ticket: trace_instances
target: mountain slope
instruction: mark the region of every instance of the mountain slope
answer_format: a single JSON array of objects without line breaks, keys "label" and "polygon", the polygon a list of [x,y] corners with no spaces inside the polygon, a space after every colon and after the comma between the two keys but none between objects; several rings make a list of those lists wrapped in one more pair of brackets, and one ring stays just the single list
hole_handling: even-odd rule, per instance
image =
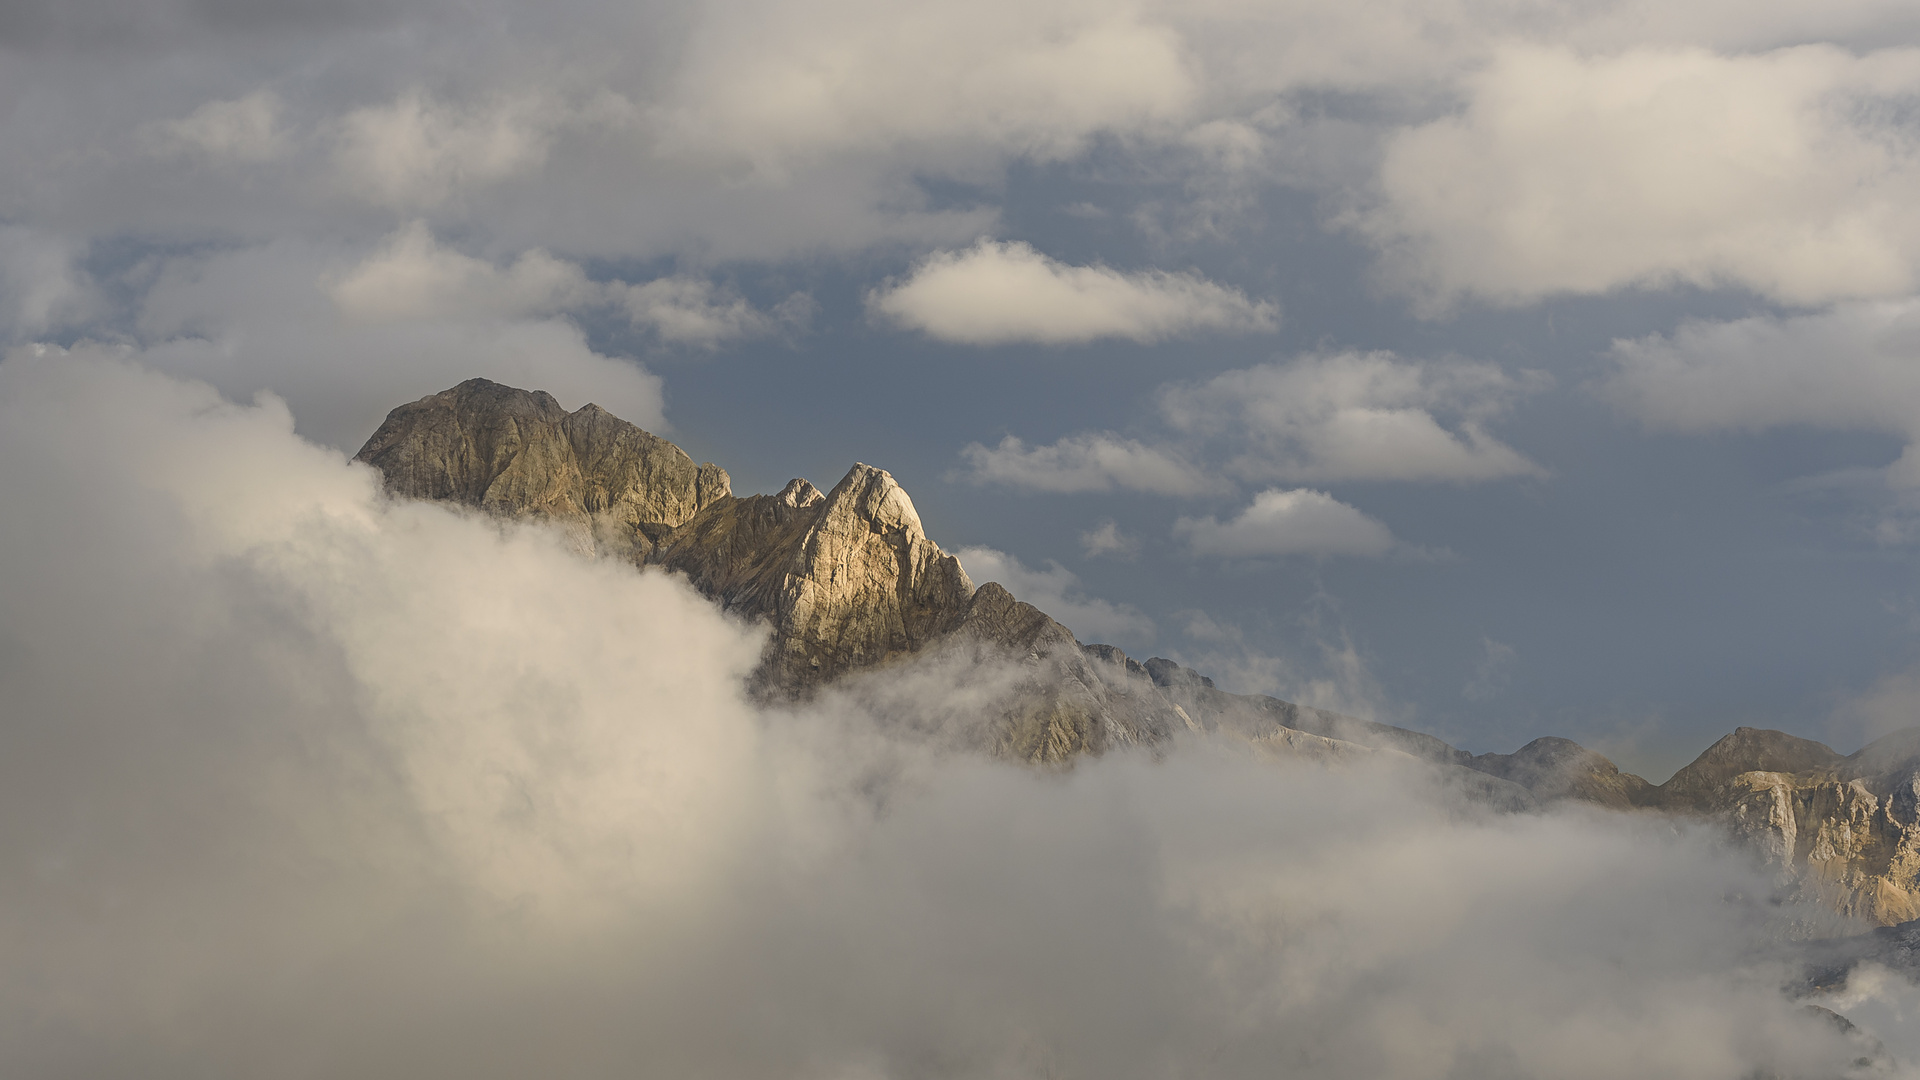
[{"label": "mountain slope", "polygon": [[1160,657],[1139,664],[1111,645],[1082,645],[1065,626],[991,582],[977,588],[957,561],[926,535],[910,498],[886,471],[857,462],[828,493],[798,478],[776,494],[735,497],[725,471],[590,404],[569,414],[550,396],[477,379],[393,410],[356,457],[379,470],[393,495],[453,502],[505,518],[542,521],[563,530],[581,550],[678,573],[725,609],[768,627],[768,644],[753,689],[772,699],[803,699],[840,680],[899,676],[909,664],[948,665],[962,673],[996,671],[1009,685],[982,710],[968,743],[1000,757],[1054,766],[1121,746],[1155,747],[1184,735],[1205,734],[1237,740],[1259,754],[1341,761],[1384,754],[1430,762],[1445,782],[1482,802],[1515,810],[1569,799],[1622,810],[1640,807],[1716,817],[1772,864],[1786,890],[1872,922],[1895,923],[1920,916],[1920,729],[1890,737],[1845,758],[1821,744],[1779,732],[1738,728],[1657,789],[1569,739],[1539,738],[1511,754],[1470,755],[1431,735],[1261,696],[1228,694],[1199,673]]}]

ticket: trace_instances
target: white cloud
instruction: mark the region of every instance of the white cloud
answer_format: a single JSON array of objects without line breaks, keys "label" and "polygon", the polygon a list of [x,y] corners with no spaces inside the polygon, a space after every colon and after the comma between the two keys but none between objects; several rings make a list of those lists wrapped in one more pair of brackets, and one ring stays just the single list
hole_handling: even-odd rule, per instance
[{"label": "white cloud", "polygon": [[1256,494],[1250,505],[1237,516],[1224,523],[1212,515],[1202,518],[1181,517],[1174,526],[1175,535],[1185,538],[1193,555],[1232,559],[1287,556],[1291,555],[1381,557],[1395,549],[1394,537],[1383,523],[1323,492],[1309,489],[1270,489]]},{"label": "white cloud", "polygon": [[804,329],[814,310],[810,295],[795,292],[769,312],[701,277],[684,273],[633,285],[623,281],[591,282],[579,266],[537,250],[522,253],[505,269],[438,244],[423,221],[414,221],[392,235],[381,249],[331,285],[330,293],[342,313],[357,321],[374,322],[429,318],[511,319],[612,305],[621,309],[635,327],[650,331],[663,343],[709,348],[741,340]]},{"label": "white cloud", "polygon": [[998,582],[1020,600],[1029,603],[1068,627],[1081,641],[1115,643],[1130,648],[1151,646],[1156,634],[1153,621],[1131,605],[1117,605],[1102,599],[1086,596],[1076,575],[1052,560],[1044,570],[1029,568],[1012,555],[985,546],[970,546],[953,552],[975,583]]},{"label": "white cloud", "polygon": [[[1162,391],[1163,411],[1174,428],[1226,444],[1231,472],[1248,479],[1317,482],[1376,480],[1474,482],[1545,474],[1539,466],[1486,432],[1485,423],[1508,408],[1532,381],[1513,378],[1491,363],[1405,361],[1387,352],[1324,355],[1228,372],[1199,385],[1169,387]],[[1452,419],[1452,427],[1443,426],[1436,413]]]},{"label": "white cloud", "polygon": [[1051,445],[1030,447],[1017,437],[1007,435],[996,448],[973,443],[961,450],[971,470],[964,476],[975,483],[995,483],[1037,491],[1063,493],[1119,490],[1134,490],[1166,495],[1191,495],[1218,491],[1219,484],[1171,451],[1105,432],[1066,437]]},{"label": "white cloud", "polygon": [[156,130],[171,149],[189,149],[216,161],[258,164],[284,157],[292,151],[294,142],[279,120],[285,105],[277,94],[261,90],[236,99],[206,102],[186,117],[160,124]]},{"label": "white cloud", "polygon": [[1140,545],[1137,538],[1122,531],[1114,520],[1108,519],[1093,529],[1081,533],[1080,539],[1084,553],[1089,557],[1112,556],[1129,559],[1138,553]]},{"label": "white cloud", "polygon": [[1910,193],[1920,186],[1920,162],[1907,112],[1920,86],[1920,49],[1858,53],[1828,44],[1726,56],[1703,48],[1641,47],[1595,55],[1568,48],[1510,44],[1480,73],[1468,79],[1465,111],[1393,136],[1379,174],[1382,204],[1354,220],[1390,251],[1394,276],[1439,308],[1466,296],[1513,304],[1552,294],[1686,283],[1708,287],[1739,285],[1793,304],[1903,295],[1920,288],[1920,211]]},{"label": "white cloud", "polygon": [[1139,9],[1086,4],[940,3],[902,7],[853,0],[829,6],[780,2],[706,8],[670,98],[675,111],[674,146],[682,152],[735,153],[776,175],[813,156],[911,144],[1008,148],[1033,155],[1056,156],[1076,151],[1096,132],[1163,126],[1182,118],[1196,104],[1201,78],[1177,30]]},{"label": "white cloud", "polygon": [[[506,270],[435,247],[418,247],[404,234],[368,259],[290,242],[164,261],[143,298],[134,353],[152,367],[207,381],[239,399],[267,389],[287,399],[305,436],[349,451],[356,450],[390,408],[477,376],[551,393],[570,409],[592,401],[649,430],[666,430],[662,381],[637,362],[597,353],[573,320],[540,309],[565,298],[575,280],[566,266],[527,256]],[[491,311],[474,303],[497,299],[503,307]]]},{"label": "white cloud", "polygon": [[330,295],[343,313],[353,319],[371,322],[451,316],[510,318],[552,313],[599,302],[601,290],[575,265],[538,250],[523,253],[506,269],[437,244],[423,221],[416,220],[392,235],[383,247],[330,287]]},{"label": "white cloud", "polygon": [[814,306],[810,296],[797,292],[770,312],[755,308],[744,298],[727,293],[708,279],[687,274],[656,279],[637,286],[616,285],[613,293],[635,326],[649,328],[663,341],[676,344],[705,347],[803,329],[812,316]]},{"label": "white cloud", "polygon": [[544,94],[506,96],[481,104],[447,104],[414,89],[385,104],[356,109],[339,118],[333,158],[346,191],[378,204],[403,208],[433,207],[446,201],[463,189],[494,182],[536,169],[545,162],[560,108]]},{"label": "white cloud", "polygon": [[1242,292],[1216,284],[1194,274],[1153,271],[1125,273],[1103,266],[1073,266],[1048,258],[1025,243],[982,240],[969,250],[936,252],[917,265],[905,281],[869,295],[869,307],[901,325],[943,340],[981,346],[1030,341],[1046,344],[1081,344],[1105,338],[1123,338],[1145,343],[1196,332],[1261,332],[1275,329],[1278,315],[1272,304],[1251,302]]},{"label": "white cloud", "polygon": [[1920,329],[1920,301],[1910,300],[1847,304],[1820,313],[1789,317],[1762,316],[1730,321],[1689,321],[1670,334],[1614,342],[1611,356],[1617,367],[1602,391],[1631,415],[1654,428],[1677,431],[1758,430],[1791,425],[1886,432],[1910,439],[1907,450],[1889,472],[1889,480],[1905,486],[1920,485]]}]

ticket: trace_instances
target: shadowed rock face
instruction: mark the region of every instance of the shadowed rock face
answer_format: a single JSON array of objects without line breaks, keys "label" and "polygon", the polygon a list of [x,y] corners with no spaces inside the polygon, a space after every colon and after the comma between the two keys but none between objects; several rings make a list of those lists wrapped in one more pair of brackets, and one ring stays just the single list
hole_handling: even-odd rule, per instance
[{"label": "shadowed rock face", "polygon": [[1485,754],[1472,757],[1469,767],[1520,784],[1542,800],[1574,799],[1620,809],[1643,805],[1653,787],[1638,775],[1621,772],[1609,759],[1566,738],[1545,737],[1534,740],[1511,755]]},{"label": "shadowed rock face", "polygon": [[1822,744],[1777,731],[1741,727],[1712,745],[1693,762],[1674,774],[1651,798],[1657,805],[1691,808],[1740,774],[1757,771],[1796,774],[1835,764],[1842,760],[1841,755]]},{"label": "shadowed rock face", "polygon": [[697,466],[680,448],[590,404],[570,414],[545,392],[518,390],[478,378],[393,410],[355,457],[379,469],[392,495],[450,501],[506,517],[544,519],[564,529],[578,546],[647,562],[657,540],[713,502],[728,497],[730,484],[725,471],[710,463]]}]

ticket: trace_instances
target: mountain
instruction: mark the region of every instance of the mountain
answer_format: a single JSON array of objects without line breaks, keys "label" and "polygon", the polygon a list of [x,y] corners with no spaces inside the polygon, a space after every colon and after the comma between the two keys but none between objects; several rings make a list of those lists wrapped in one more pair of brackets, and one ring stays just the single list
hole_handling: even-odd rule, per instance
[{"label": "mountain", "polygon": [[1879,739],[1847,757],[1823,745],[1776,731],[1742,728],[1723,738],[1645,799],[1646,805],[1718,818],[1764,857],[1790,896],[1818,901],[1845,915],[1884,926],[1920,919],[1920,729],[1910,729]]},{"label": "mountain", "polygon": [[768,642],[751,689],[771,701],[805,701],[826,687],[938,668],[998,673],[1005,685],[984,697],[966,742],[996,756],[1052,766],[1121,746],[1154,747],[1198,733],[1239,741],[1258,754],[1338,761],[1385,755],[1428,762],[1447,784],[1484,803],[1516,811],[1569,800],[1618,810],[1703,815],[1720,821],[1773,867],[1785,895],[1817,900],[1845,915],[1886,926],[1920,917],[1920,728],[1885,738],[1846,758],[1821,744],[1774,731],[1740,727],[1657,788],[1569,739],[1541,737],[1511,754],[1469,754],[1434,736],[1263,696],[1228,694],[1200,673],[1161,657],[1138,662],[1111,645],[1079,643],[1068,628],[992,581],[978,586],[926,533],[907,493],[884,470],[857,462],[828,492],[795,478],[778,493],[735,497],[726,471],[591,404],[569,413],[549,395],[475,379],[393,410],[355,458],[378,469],[393,496],[451,502],[504,518],[549,523],[583,552],[677,573],[724,609],[768,627]]}]

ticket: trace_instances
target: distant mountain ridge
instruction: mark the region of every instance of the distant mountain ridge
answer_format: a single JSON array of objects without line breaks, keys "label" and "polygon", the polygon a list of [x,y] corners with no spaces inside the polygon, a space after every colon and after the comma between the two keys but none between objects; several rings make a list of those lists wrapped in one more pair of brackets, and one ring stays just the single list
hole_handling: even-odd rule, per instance
[{"label": "distant mountain ridge", "polygon": [[752,688],[765,698],[805,698],[832,681],[920,659],[1013,665],[1019,685],[993,705],[980,741],[989,754],[1041,764],[1059,764],[1124,745],[1152,747],[1192,732],[1237,738],[1264,754],[1332,759],[1396,753],[1432,763],[1482,801],[1519,810],[1561,800],[1712,816],[1753,845],[1777,872],[1784,892],[1818,900],[1842,913],[1887,926],[1920,917],[1920,728],[1887,738],[1849,757],[1785,733],[1740,727],[1658,787],[1566,738],[1541,737],[1511,754],[1470,755],[1433,736],[1263,696],[1227,694],[1199,673],[1160,657],[1137,663],[1112,645],[1082,645],[1064,625],[991,582],[976,587],[958,561],[926,535],[911,500],[887,472],[858,462],[827,493],[798,478],[777,494],[736,497],[726,471],[591,404],[569,413],[547,394],[475,379],[394,409],[355,457],[379,470],[394,496],[452,502],[498,516],[551,523],[581,550],[678,573],[723,608],[767,625],[771,634]]}]

